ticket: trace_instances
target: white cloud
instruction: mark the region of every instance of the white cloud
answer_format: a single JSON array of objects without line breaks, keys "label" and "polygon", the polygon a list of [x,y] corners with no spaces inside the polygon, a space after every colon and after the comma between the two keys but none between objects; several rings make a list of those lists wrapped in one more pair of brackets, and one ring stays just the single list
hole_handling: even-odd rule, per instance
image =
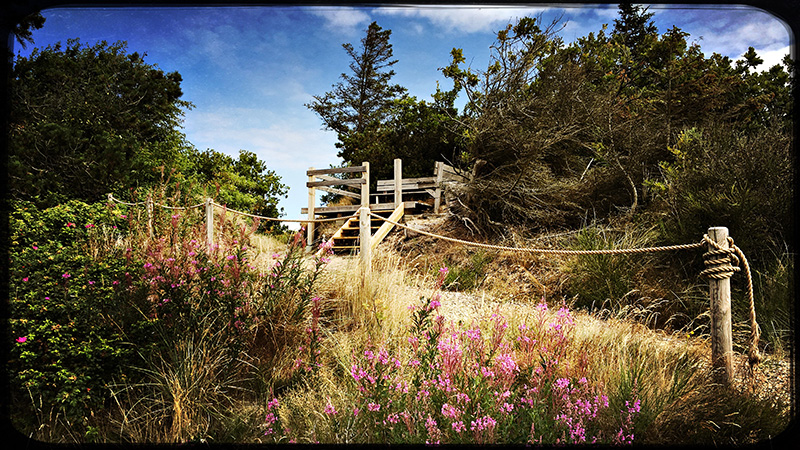
[{"label": "white cloud", "polygon": [[216,107],[213,112],[202,112],[192,111],[187,113],[184,125],[186,130],[192,134],[194,143],[199,149],[211,148],[236,157],[240,149],[252,151],[267,162],[270,169],[301,170],[315,164],[332,163],[336,152],[333,146],[335,139],[334,133],[321,133],[319,125],[310,113],[308,118],[295,116],[279,117],[272,111],[267,109],[236,107]]},{"label": "white cloud", "polygon": [[443,31],[450,33],[454,32],[465,33],[493,32],[516,19],[528,16],[534,16],[549,9],[548,8],[538,7],[521,8],[517,6],[512,7],[500,6],[456,6],[448,5],[443,6],[383,7],[376,9],[376,13],[393,16],[421,19],[426,20]]},{"label": "white cloud", "polygon": [[[683,30],[691,33],[690,42],[695,41],[699,43],[706,54],[714,52],[736,59],[746,52],[749,46],[762,51],[758,53],[782,50],[791,40],[790,33],[784,23],[772,16],[754,8],[734,8],[729,10],[722,10],[716,20],[696,20],[684,26]],[[697,12],[698,18],[705,15],[701,12]]]},{"label": "white cloud", "polygon": [[781,65],[784,56],[791,53],[791,49],[790,45],[785,47],[773,50],[761,50],[757,48],[755,49],[758,56],[764,61],[761,65],[756,68],[760,71],[768,70],[775,65]]},{"label": "white cloud", "polygon": [[307,10],[312,14],[325,19],[325,28],[347,35],[352,35],[360,32],[364,24],[370,21],[370,17],[364,10],[351,7],[311,7]]}]

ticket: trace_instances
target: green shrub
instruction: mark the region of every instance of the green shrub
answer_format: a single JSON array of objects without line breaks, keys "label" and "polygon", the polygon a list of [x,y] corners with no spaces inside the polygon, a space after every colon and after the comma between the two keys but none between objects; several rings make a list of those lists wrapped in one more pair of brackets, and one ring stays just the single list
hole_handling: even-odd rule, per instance
[{"label": "green shrub", "polygon": [[[125,304],[138,296],[135,281],[139,272],[130,263],[130,249],[124,246],[122,238],[127,226],[122,214],[103,205],[72,201],[65,204],[39,211],[31,203],[15,202],[10,217],[11,244],[9,273],[10,313],[10,333],[15,341],[11,349],[8,367],[13,399],[23,401],[28,396],[28,408],[36,403],[39,415],[54,411],[69,417],[83,418],[102,405],[108,391],[103,387],[112,377],[120,375],[132,355],[131,348],[123,344],[124,338],[120,331],[139,320],[126,312]],[[24,430],[31,424],[18,423]]]}]

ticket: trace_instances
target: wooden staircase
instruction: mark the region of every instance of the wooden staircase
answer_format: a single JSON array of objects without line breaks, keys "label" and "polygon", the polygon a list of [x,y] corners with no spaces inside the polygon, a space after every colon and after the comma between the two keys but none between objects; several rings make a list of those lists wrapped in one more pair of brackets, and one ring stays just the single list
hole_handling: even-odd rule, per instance
[{"label": "wooden staircase", "polygon": [[[359,253],[360,247],[360,241],[359,237],[360,229],[358,217],[351,217],[334,234],[329,240],[332,245],[333,254],[346,255],[355,255]],[[373,249],[385,238],[394,226],[382,218],[377,218],[373,216],[369,216],[371,237],[370,246]],[[404,211],[404,205],[402,202],[386,219],[397,222],[402,218]],[[375,213],[379,215],[382,213]]]}]

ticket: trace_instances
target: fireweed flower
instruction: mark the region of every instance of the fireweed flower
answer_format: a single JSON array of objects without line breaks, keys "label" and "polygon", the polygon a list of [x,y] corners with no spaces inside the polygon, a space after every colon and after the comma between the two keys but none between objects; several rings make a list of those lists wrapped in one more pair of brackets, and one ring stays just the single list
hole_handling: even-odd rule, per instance
[{"label": "fireweed flower", "polygon": [[329,398],[328,401],[325,407],[324,412],[326,414],[331,415],[335,415],[339,413],[331,403]]},{"label": "fireweed flower", "polygon": [[72,276],[68,273],[64,273],[63,275],[62,273],[62,278],[67,279],[71,277]]},{"label": "fireweed flower", "polygon": [[455,407],[447,403],[444,403],[441,409],[442,415],[448,418],[457,419],[461,415],[461,411]]},{"label": "fireweed flower", "polygon": [[18,337],[16,340],[17,343],[25,343],[27,341],[27,337],[23,336],[22,337]]}]

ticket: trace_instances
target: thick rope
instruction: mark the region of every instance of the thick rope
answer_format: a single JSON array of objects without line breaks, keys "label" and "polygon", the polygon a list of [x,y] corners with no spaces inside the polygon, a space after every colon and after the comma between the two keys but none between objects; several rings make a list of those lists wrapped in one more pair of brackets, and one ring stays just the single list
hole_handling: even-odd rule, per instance
[{"label": "thick rope", "polygon": [[749,302],[749,315],[751,331],[748,353],[748,362],[752,372],[762,359],[758,346],[760,331],[756,319],[751,271],[747,259],[739,247],[734,244],[733,238],[728,237],[729,249],[724,249],[708,235],[704,235],[704,242],[710,248],[703,256],[706,267],[700,275],[715,279],[731,278],[732,274],[741,270],[739,266],[740,260],[744,267],[747,281],[747,291]]},{"label": "thick rope", "polygon": [[533,253],[571,255],[614,254],[631,254],[666,251],[693,249],[700,248],[704,245],[703,241],[692,244],[683,244],[668,246],[641,248],[617,249],[579,250],[548,249],[538,248],[528,248],[501,246],[496,245],[479,243],[440,235],[413,228],[385,218],[376,214],[369,212],[368,214],[374,217],[385,221],[391,224],[423,235],[455,243],[476,247],[505,251],[511,251]]},{"label": "thick rope", "polygon": [[[186,210],[204,206],[205,203],[201,203],[194,205],[186,207],[176,207],[165,205],[158,203],[153,202],[153,205],[161,207],[166,209],[177,210]],[[130,203],[119,200],[113,197],[113,194],[109,194],[109,200],[121,204],[129,206],[138,206],[145,205],[148,203],[146,202]]]},{"label": "thick rope", "polygon": [[268,217],[256,215],[235,210],[230,209],[223,205],[218,204],[212,201],[213,205],[224,209],[229,212],[245,216],[266,220],[283,222],[306,223],[318,223],[336,221],[342,220],[346,220],[357,216],[357,213],[350,216],[333,218],[323,219],[285,219]]},{"label": "thick rope", "polygon": [[[343,220],[347,220],[357,216],[356,214],[350,216],[324,219],[285,219],[261,216],[230,209],[225,206],[212,201],[211,204],[232,213],[250,217],[265,220],[282,222],[305,223],[319,223]],[[174,210],[186,210],[205,206],[205,203],[201,203],[186,207],[175,207],[164,205],[157,203],[153,203],[154,206],[159,206],[163,208]],[[146,205],[148,202],[128,203],[114,198],[112,194],[109,194],[109,200],[121,204],[129,206],[137,206]]]}]

